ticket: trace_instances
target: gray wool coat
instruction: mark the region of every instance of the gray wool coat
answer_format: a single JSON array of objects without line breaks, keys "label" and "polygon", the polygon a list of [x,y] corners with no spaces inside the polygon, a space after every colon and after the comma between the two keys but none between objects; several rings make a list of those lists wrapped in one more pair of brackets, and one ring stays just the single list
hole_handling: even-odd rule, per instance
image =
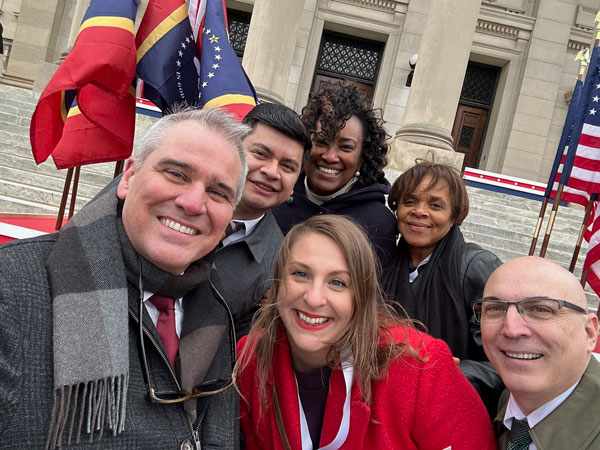
[{"label": "gray wool coat", "polygon": [[237,340],[248,333],[253,315],[257,309],[257,305],[266,291],[270,287],[276,258],[283,239],[283,235],[272,213],[269,210],[252,230],[250,234],[217,250],[214,256],[213,262],[216,267],[222,281],[223,295],[232,312],[236,329]]},{"label": "gray wool coat", "polygon": [[[53,318],[52,302],[45,262],[57,238],[55,234],[13,242],[0,247],[0,449],[43,449],[47,438],[53,402]],[[198,402],[199,420],[192,425],[181,404],[167,405],[151,403],[145,384],[139,348],[139,304],[137,287],[129,285],[129,384],[125,428],[124,432],[115,437],[105,431],[100,441],[95,435],[93,444],[88,442],[89,435],[82,434],[80,443],[62,448],[163,450],[186,448],[185,444],[192,444],[192,426],[198,428],[203,449],[233,449],[239,447],[238,416],[239,399],[234,389]],[[146,339],[146,350],[152,383],[159,390],[176,390],[175,382],[167,364],[153,344]],[[225,333],[206,378],[231,373],[230,343],[229,334]],[[195,315],[194,301],[199,299],[215,308],[224,306],[216,300],[207,281],[187,294],[183,301],[186,315]],[[150,318],[144,308],[142,322],[147,332],[160,344],[159,338]]]}]

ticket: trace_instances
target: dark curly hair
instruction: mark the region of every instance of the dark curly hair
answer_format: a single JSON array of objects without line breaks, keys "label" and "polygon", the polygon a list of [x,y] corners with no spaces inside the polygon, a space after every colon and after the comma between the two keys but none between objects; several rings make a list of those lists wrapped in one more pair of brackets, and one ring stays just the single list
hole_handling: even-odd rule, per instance
[{"label": "dark curly hair", "polygon": [[303,108],[301,117],[312,138],[316,138],[316,123],[320,121],[321,129],[317,137],[327,143],[331,143],[347,121],[353,116],[357,117],[362,124],[363,134],[363,141],[361,153],[362,159],[359,181],[366,186],[370,185],[384,178],[383,168],[387,165],[387,154],[389,150],[389,146],[386,141],[390,137],[383,128],[383,120],[379,109],[374,109],[366,99],[364,93],[356,86],[343,84],[339,82],[334,84],[330,83],[324,85],[319,92],[310,94],[307,105]]}]

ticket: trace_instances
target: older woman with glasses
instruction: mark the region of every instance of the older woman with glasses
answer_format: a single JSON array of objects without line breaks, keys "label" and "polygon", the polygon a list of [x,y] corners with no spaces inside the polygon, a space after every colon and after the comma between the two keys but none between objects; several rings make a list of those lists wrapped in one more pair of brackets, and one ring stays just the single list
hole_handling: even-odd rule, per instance
[{"label": "older woman with glasses", "polygon": [[408,320],[399,319],[383,301],[377,279],[375,256],[368,239],[358,226],[348,219],[332,215],[314,216],[291,229],[284,240],[276,263],[273,283],[268,298],[256,317],[249,335],[238,342],[240,357],[236,369],[238,386],[241,396],[241,427],[246,439],[246,449],[329,449],[496,449],[490,421],[476,392],[457,368],[446,344],[416,330]]},{"label": "older woman with glasses", "polygon": [[469,204],[467,192],[459,172],[452,167],[427,161],[418,161],[416,165],[405,171],[393,184],[388,200],[388,206],[396,213],[398,230],[401,236],[395,251],[384,272],[383,283],[387,295],[400,312],[421,322],[432,336],[444,340],[449,346],[454,356],[460,360],[460,368],[481,395],[491,415],[495,413],[498,398],[503,386],[501,380],[485,356],[482,346],[480,326],[472,320],[473,313],[472,308],[473,302],[480,300],[486,282],[492,271],[502,263],[494,254],[473,243],[465,243],[459,227],[468,214]]}]

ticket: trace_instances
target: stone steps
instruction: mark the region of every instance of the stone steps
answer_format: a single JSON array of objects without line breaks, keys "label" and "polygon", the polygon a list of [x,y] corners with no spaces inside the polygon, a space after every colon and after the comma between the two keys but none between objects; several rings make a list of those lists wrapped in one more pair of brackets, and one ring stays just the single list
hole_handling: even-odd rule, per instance
[{"label": "stone steps", "polygon": [[[29,132],[31,117],[37,103],[37,97],[30,91],[0,84],[0,212],[17,213],[57,213],[62,195],[67,170],[57,170],[51,159],[39,165],[35,164],[31,150]],[[101,190],[113,178],[115,163],[103,163],[85,166],[81,169],[76,206],[77,210]],[[152,123],[153,119],[138,115],[136,126],[141,129]]]},{"label": "stone steps", "polygon": [[[475,242],[494,253],[504,261],[528,255],[542,202],[476,188],[468,187],[471,209],[461,228],[467,241]],[[584,215],[584,209],[580,205],[559,206],[555,222],[545,257],[569,269],[569,267]],[[574,272],[575,276],[580,278],[587,248],[587,243],[584,239]],[[534,255],[539,255],[547,223],[552,205],[548,205]],[[598,296],[586,285],[586,294],[591,307],[598,308]]]}]

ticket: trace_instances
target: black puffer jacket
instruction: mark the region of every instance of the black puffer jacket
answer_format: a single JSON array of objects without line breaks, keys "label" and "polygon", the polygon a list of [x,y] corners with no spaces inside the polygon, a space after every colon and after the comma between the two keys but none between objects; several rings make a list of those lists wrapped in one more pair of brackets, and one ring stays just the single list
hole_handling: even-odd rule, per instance
[{"label": "black puffer jacket", "polygon": [[340,195],[320,205],[315,204],[307,198],[305,188],[304,173],[295,185],[293,195],[283,204],[272,210],[279,226],[285,235],[296,224],[304,221],[310,217],[320,214],[332,214],[348,216],[364,227],[382,264],[386,264],[395,247],[397,231],[397,223],[394,215],[385,204],[385,195],[389,192],[390,184],[384,177],[380,182],[367,186],[357,183],[346,193]]}]

